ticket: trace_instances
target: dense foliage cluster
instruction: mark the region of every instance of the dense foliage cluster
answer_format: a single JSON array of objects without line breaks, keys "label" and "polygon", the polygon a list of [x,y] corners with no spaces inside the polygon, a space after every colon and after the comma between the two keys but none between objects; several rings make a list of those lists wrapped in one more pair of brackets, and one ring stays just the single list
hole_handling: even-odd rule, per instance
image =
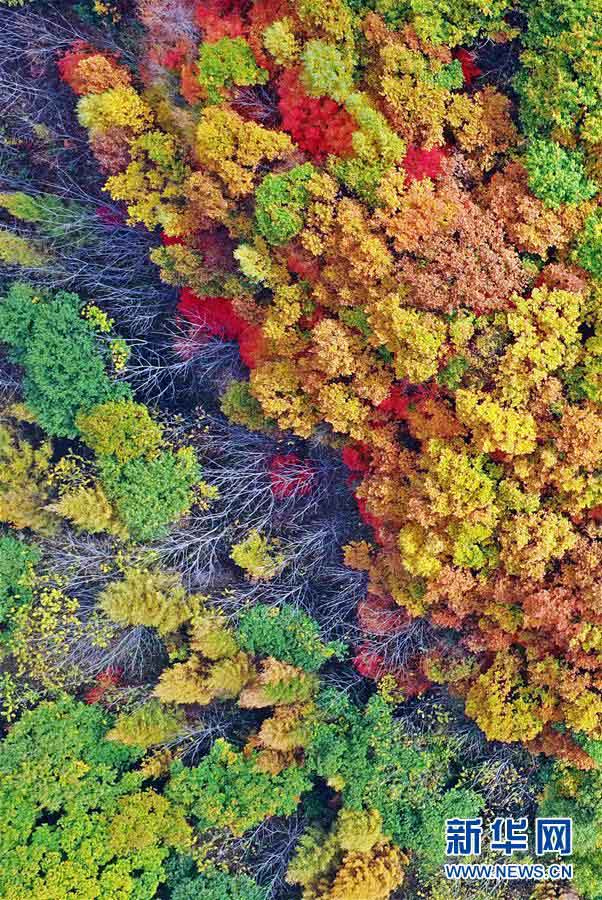
[{"label": "dense foliage cluster", "polygon": [[[602,897],[602,216],[602,6],[591,0],[0,0],[0,94],[4,108],[0,144],[0,710],[6,734],[0,744],[0,896],[46,900],[371,900]],[[444,877],[446,820],[539,816],[574,819],[574,887],[524,882],[455,885]],[[481,861],[499,861],[486,842]]]},{"label": "dense foliage cluster", "polygon": [[[131,221],[162,229],[166,246],[157,258],[168,281],[184,285],[180,310],[192,326],[238,339],[250,373],[248,395],[233,383],[225,389],[223,406],[234,419],[261,428],[258,413],[305,438],[322,422],[347,440],[345,451],[357,480],[356,495],[377,542],[348,547],[348,563],[369,572],[371,594],[458,636],[450,665],[438,665],[448,639],[420,659],[420,690],[430,681],[449,683],[466,698],[466,709],[491,739],[551,742],[558,724],[573,732],[602,736],[595,592],[599,578],[597,545],[599,396],[598,157],[602,135],[596,127],[598,46],[571,37],[585,14],[573,4],[557,17],[544,1],[528,5],[521,69],[514,79],[522,128],[517,130],[508,94],[465,73],[456,48],[482,33],[502,42],[515,36],[505,3],[479,8],[413,5],[331,3],[238,4],[195,8],[196,39],[171,32],[144,6],[152,66],[136,92],[129,71],[120,66],[103,92],[82,82],[78,68],[64,74],[80,95],[79,114],[102,165],[102,135],[121,133],[129,160],[105,182],[110,196],[126,203]],[[551,86],[565,63],[579,73],[558,102]],[[574,54],[587,54],[587,68],[558,59],[570,43]],[[316,104],[325,102],[337,124],[322,130]],[[602,25],[595,3],[586,11],[592,35]],[[205,251],[208,239],[221,246],[219,254]]]}]

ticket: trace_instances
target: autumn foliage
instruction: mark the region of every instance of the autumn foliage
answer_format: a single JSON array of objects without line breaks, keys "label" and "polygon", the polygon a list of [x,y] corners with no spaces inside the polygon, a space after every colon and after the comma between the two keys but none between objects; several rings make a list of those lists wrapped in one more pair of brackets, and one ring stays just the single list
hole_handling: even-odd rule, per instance
[{"label": "autumn foliage", "polygon": [[[602,669],[596,653],[602,644],[595,597],[600,574],[597,546],[600,442],[599,285],[590,255],[599,190],[588,157],[596,128],[583,130],[584,151],[571,145],[565,128],[545,135],[530,112],[522,125],[528,146],[524,153],[508,96],[484,80],[474,54],[460,43],[469,26],[427,26],[419,16],[404,23],[344,2],[323,5],[301,2],[196,4],[193,17],[204,42],[184,54],[196,70],[201,91],[182,112],[134,92],[128,70],[80,45],[61,58],[61,74],[80,96],[80,116],[96,143],[116,130],[128,137],[130,163],[106,184],[110,193],[127,203],[130,217],[178,238],[167,250],[181,280],[179,315],[202,334],[237,342],[250,374],[250,393],[267,419],[306,438],[322,423],[344,447],[362,518],[374,531],[375,545],[368,554],[349,554],[350,563],[368,572],[370,595],[357,612],[367,634],[400,632],[418,617],[452,633],[471,661],[469,673],[450,685],[466,699],[466,709],[491,739],[534,740],[556,724],[602,738]],[[310,490],[311,472],[282,476],[294,459],[283,456],[269,464],[274,497]],[[228,260],[202,250],[218,231],[229,236]],[[363,674],[376,676],[382,667],[371,652],[360,649],[356,664]],[[427,654],[413,677],[427,686],[433,670]],[[530,91],[526,70],[520,77],[522,95]]]},{"label": "autumn foliage", "polygon": [[[585,900],[602,897],[602,315],[602,16],[598,0],[159,0],[87,0],[3,12],[8,26],[0,86],[7,110],[0,230],[0,261],[12,277],[0,296],[0,525],[0,712],[8,731],[0,746],[0,796],[10,815],[0,887],[19,900],[69,893],[118,900],[261,900],[292,895],[308,900],[384,900],[403,895],[446,900],[455,892],[442,874],[446,819],[549,815],[575,819],[576,888]],[[500,892],[527,900],[532,887],[522,882]],[[530,900],[562,892],[543,884]]]}]

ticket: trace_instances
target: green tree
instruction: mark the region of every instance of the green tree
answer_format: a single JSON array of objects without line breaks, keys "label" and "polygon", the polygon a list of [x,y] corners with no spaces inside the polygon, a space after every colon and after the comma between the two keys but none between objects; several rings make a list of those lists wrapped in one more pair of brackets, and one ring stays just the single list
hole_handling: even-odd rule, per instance
[{"label": "green tree", "polygon": [[477,814],[482,801],[475,792],[454,786],[451,779],[454,756],[449,741],[444,738],[410,739],[399,722],[394,719],[391,705],[377,695],[372,697],[364,707],[358,707],[340,692],[326,690],[319,699],[319,720],[308,753],[307,767],[340,792],[344,808],[356,811],[377,810],[382,819],[382,832],[398,846],[415,853],[420,866],[425,869],[434,869],[443,861],[445,821],[449,816],[470,817]]},{"label": "green tree", "polygon": [[41,554],[38,548],[12,536],[8,535],[0,538],[0,640],[4,640],[10,634],[13,616],[17,608],[31,600],[32,594],[31,588],[34,577],[34,567],[40,559]]},{"label": "green tree", "polygon": [[599,768],[591,771],[581,771],[556,762],[550,769],[549,778],[537,813],[538,817],[569,818],[573,819],[573,853],[570,860],[574,865],[574,887],[585,900],[598,900],[602,895],[602,798],[602,772]]},{"label": "green tree", "polygon": [[277,607],[265,607],[260,605],[250,608],[241,614],[238,624],[238,636],[241,647],[248,652],[264,656],[270,656],[310,672],[317,671],[328,659],[344,657],[345,645],[338,641],[325,643],[321,639],[319,627],[316,621],[305,613],[288,604]]},{"label": "green tree", "polygon": [[248,381],[232,380],[222,395],[220,401],[221,410],[228,419],[234,423],[245,427],[253,431],[260,431],[267,432],[276,427],[276,421],[265,418],[260,403],[251,395]]},{"label": "green tree", "polygon": [[191,843],[191,831],[180,810],[154,791],[142,788],[142,775],[131,768],[142,751],[105,739],[111,719],[104,711],[65,698],[52,703],[45,702],[16,722],[0,746],[0,811],[3,823],[0,835],[0,895],[18,900],[101,897],[105,900],[151,900],[166,877],[165,863],[173,850],[187,851]]},{"label": "green tree", "polygon": [[599,88],[602,77],[602,49],[599,38],[602,26],[602,10],[597,0],[532,0],[523,5],[529,26],[521,38],[526,48],[521,57],[521,68],[515,78],[515,87],[519,96],[519,112],[523,128],[528,135],[551,136],[570,147],[577,137],[589,144],[596,145],[602,141],[602,98]]},{"label": "green tree", "polygon": [[74,236],[74,228],[85,214],[85,209],[79,203],[72,201],[65,201],[53,194],[42,194],[35,196],[17,191],[8,193],[0,193],[0,206],[17,219],[30,223],[40,225],[45,235],[54,238],[73,240]]},{"label": "green tree", "polygon": [[153,539],[165,533],[169,524],[189,511],[194,499],[192,489],[200,480],[200,469],[192,448],[183,448],[175,452],[167,449],[151,460],[133,459],[122,465],[113,457],[104,457],[99,460],[101,479],[108,497],[115,505],[119,515],[133,538],[141,541]]},{"label": "green tree", "polygon": [[284,174],[267,174],[257,189],[255,197],[255,216],[258,229],[270,244],[280,245],[289,241],[302,229],[304,222],[303,213],[310,200],[310,195],[306,185],[316,171],[311,163],[305,163]]},{"label": "green tree", "polygon": [[579,150],[567,150],[556,142],[544,139],[533,139],[529,144],[524,162],[529,175],[529,186],[535,195],[551,208],[557,208],[566,203],[574,204],[591,199],[598,192],[598,185],[587,177],[583,152]]},{"label": "green tree", "polygon": [[0,307],[0,333],[3,342],[11,348],[11,358],[24,368],[23,390],[26,402],[42,428],[50,434],[65,437],[77,437],[78,431],[75,421],[77,414],[106,401],[129,396],[130,392],[126,385],[112,383],[105,372],[105,359],[92,325],[80,317],[82,302],[76,294],[59,291],[54,295],[23,283],[14,283]]},{"label": "green tree", "polygon": [[[176,883],[170,895],[170,900],[267,900],[268,892],[245,874],[234,874],[211,867],[200,874],[192,874]],[[194,865],[191,859],[192,867],[194,872]]]},{"label": "green tree", "polygon": [[410,0],[400,3],[389,0],[377,0],[376,6],[379,11],[389,12],[394,24],[399,9],[408,8],[409,18],[421,39],[437,44],[444,44],[450,46],[471,42],[481,33],[489,35],[508,29],[504,22],[504,15],[510,6],[510,0],[442,0]]},{"label": "green tree", "polygon": [[197,767],[189,769],[176,762],[172,768],[172,776],[167,789],[167,796],[182,808],[187,816],[191,817],[201,831],[211,828],[226,828],[236,835],[241,835],[273,815],[290,815],[296,810],[302,794],[310,789],[312,783],[307,773],[299,766],[291,766],[274,775],[258,769],[256,752],[246,755],[236,749],[225,739],[217,739],[210,751]]},{"label": "green tree", "polygon": [[232,38],[224,37],[217,41],[202,43],[198,63],[198,81],[206,90],[210,103],[219,103],[222,99],[221,89],[232,85],[245,86],[265,83],[269,77],[268,71],[258,66],[249,44],[241,37]]},{"label": "green tree", "polygon": [[582,232],[577,236],[575,249],[573,253],[573,259],[595,278],[602,278],[602,213],[597,210],[586,219]]}]

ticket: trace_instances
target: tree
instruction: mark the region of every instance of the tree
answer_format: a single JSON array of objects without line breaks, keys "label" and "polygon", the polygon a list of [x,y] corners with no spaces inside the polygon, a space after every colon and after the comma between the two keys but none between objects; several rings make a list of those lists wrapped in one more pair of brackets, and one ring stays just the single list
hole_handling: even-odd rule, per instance
[{"label": "tree", "polygon": [[543,139],[535,139],[529,143],[525,159],[529,186],[535,195],[544,201],[546,205],[554,209],[566,203],[578,203],[593,198],[598,190],[597,184],[587,177],[583,150],[566,150],[556,142]]},{"label": "tree", "polygon": [[17,430],[6,425],[0,425],[0,521],[10,524],[18,529],[28,528],[41,534],[49,534],[56,528],[56,520],[47,507],[50,495],[49,475],[51,471],[52,445],[48,440],[35,447],[21,436]]},{"label": "tree", "polygon": [[255,529],[250,532],[247,537],[232,546],[230,557],[238,566],[246,571],[249,577],[267,581],[276,576],[281,570],[285,562],[285,556],[277,550],[278,545],[277,541],[269,539],[262,535]]},{"label": "tree", "polygon": [[600,8],[594,0],[568,0],[536,0],[527,7],[528,26],[522,42],[526,48],[521,57],[521,69],[514,78],[520,101],[520,116],[523,128],[528,135],[549,135],[570,147],[579,139],[596,147],[602,138],[601,126],[602,104],[597,87],[602,57],[595,35],[599,32],[601,20]]},{"label": "tree", "polygon": [[476,815],[483,801],[475,792],[449,783],[454,755],[451,747],[444,739],[426,738],[422,741],[409,739],[393,716],[392,706],[379,696],[373,696],[363,708],[355,705],[342,693],[326,689],[318,699],[320,714],[307,754],[307,766],[340,793],[343,807],[355,813],[376,811],[380,817],[382,833],[397,846],[414,852],[425,871],[436,869],[444,858],[444,822],[447,817]]},{"label": "tree", "polygon": [[37,242],[25,238],[6,228],[0,228],[0,261],[7,265],[35,269],[43,268],[49,261],[51,256],[47,250]]},{"label": "tree", "polygon": [[152,746],[166,743],[173,739],[184,729],[184,719],[182,715],[163,706],[155,700],[151,700],[129,713],[123,713],[118,716],[113,727],[106,735],[107,739],[131,746],[146,749]]},{"label": "tree", "polygon": [[132,538],[139,541],[150,540],[165,534],[169,524],[189,511],[194,499],[193,488],[200,484],[200,471],[193,448],[187,447],[176,451],[166,450],[150,460],[136,458],[121,465],[112,456],[99,459],[101,480],[108,497],[113,503]]},{"label": "tree", "polygon": [[267,818],[276,815],[291,815],[296,809],[301,797],[311,786],[311,781],[305,771],[297,766],[290,766],[275,776],[261,771],[256,764],[257,753],[243,754],[223,739],[217,739],[209,753],[196,768],[186,769],[180,764],[174,764],[167,794],[170,799],[179,805],[201,830],[215,827],[228,829],[235,835],[241,835]]},{"label": "tree", "polygon": [[568,818],[572,820],[573,848],[571,859],[575,865],[574,878],[574,887],[585,900],[597,900],[602,890],[602,853],[600,849],[600,838],[602,830],[602,818],[600,814],[600,799],[602,788],[602,774],[599,769],[588,772],[582,772],[561,763],[556,763],[548,769],[544,792],[537,813],[540,818]]},{"label": "tree", "polygon": [[31,599],[32,595],[31,590],[34,578],[34,567],[40,559],[41,553],[37,547],[8,534],[8,536],[0,537],[0,641],[6,640],[10,633],[13,622],[13,617],[17,608]]},{"label": "tree", "polygon": [[40,226],[43,234],[53,238],[60,238],[66,231],[70,232],[69,225],[74,226],[81,217],[85,215],[85,208],[77,202],[71,201],[64,201],[54,194],[30,195],[19,191],[0,194],[0,206],[17,219]]},{"label": "tree", "polygon": [[151,900],[167,877],[165,863],[173,850],[185,851],[191,846],[191,831],[180,810],[152,789],[143,789],[141,774],[132,768],[142,751],[105,739],[111,718],[99,709],[65,698],[52,703],[44,702],[16,723],[0,746],[0,803],[4,824],[0,841],[4,862],[0,870],[0,892],[17,900],[29,900],[33,897],[101,896],[107,900]]},{"label": "tree", "polygon": [[575,248],[573,252],[573,259],[596,279],[602,278],[602,216],[597,209],[585,221],[583,230],[577,235]]},{"label": "tree", "polygon": [[284,604],[280,607],[265,607],[258,605],[250,608],[242,613],[238,622],[238,637],[241,647],[251,653],[269,656],[309,672],[315,672],[329,659],[343,657],[346,647],[340,642],[323,643],[317,622],[305,613],[288,604]]},{"label": "tree", "polygon": [[79,529],[90,534],[105,533],[112,534],[123,539],[128,538],[128,533],[123,523],[119,519],[115,509],[110,502],[101,484],[97,482],[91,486],[81,486],[63,493],[59,500],[51,506],[60,516],[68,519]]},{"label": "tree", "polygon": [[146,406],[125,399],[118,401],[111,401],[104,403],[78,415],[76,424],[83,441],[99,456],[112,456],[121,464],[140,457],[151,458],[156,455],[162,440],[162,427],[152,419]]},{"label": "tree", "polygon": [[159,571],[148,571],[138,568],[130,568],[125,571],[123,580],[111,583],[99,594],[98,603],[110,619],[122,625],[131,626],[141,625],[156,628],[159,634],[164,635],[175,631],[185,622],[189,620],[198,605],[198,598],[187,595],[178,574]]},{"label": "tree", "polygon": [[[268,892],[266,888],[261,887],[246,874],[233,874],[211,866],[206,869],[202,874],[191,874],[186,878],[176,881],[170,896],[170,900],[267,900]],[[193,871],[195,866],[190,866]]]},{"label": "tree", "polygon": [[198,64],[198,81],[205,90],[210,103],[219,103],[222,99],[223,90],[233,85],[243,86],[266,83],[270,73],[258,66],[252,51],[247,42],[242,38],[223,37],[221,40],[201,45]]},{"label": "tree", "polygon": [[42,428],[50,434],[63,437],[76,437],[79,432],[75,422],[77,414],[106,401],[129,397],[130,391],[126,385],[111,382],[104,368],[108,359],[97,341],[94,326],[80,316],[82,302],[77,295],[60,291],[53,295],[23,283],[16,283],[10,289],[0,309],[0,330],[3,342],[9,345],[11,358],[24,367],[23,389],[26,402]]},{"label": "tree", "polygon": [[261,234],[270,244],[277,245],[287,243],[300,231],[304,223],[303,213],[310,200],[310,196],[305,184],[316,171],[309,162],[292,169],[284,175],[267,175],[255,191],[255,215],[257,226]]},{"label": "tree", "polygon": [[301,884],[303,888],[303,898],[319,898],[323,900],[387,900],[394,889],[402,883],[404,875],[402,865],[408,862],[407,858],[381,835],[378,814],[368,823],[366,819],[342,809],[330,833],[326,833],[315,827],[302,836],[287,872],[287,882]]}]

